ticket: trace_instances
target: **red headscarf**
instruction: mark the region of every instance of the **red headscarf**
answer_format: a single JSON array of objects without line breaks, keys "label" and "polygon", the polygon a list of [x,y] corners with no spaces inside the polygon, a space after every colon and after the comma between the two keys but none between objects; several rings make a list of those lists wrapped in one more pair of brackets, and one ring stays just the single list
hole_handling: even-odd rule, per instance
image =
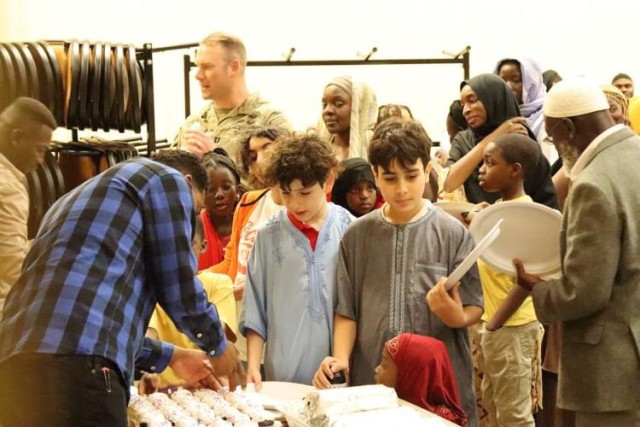
[{"label": "red headscarf", "polygon": [[397,367],[397,376],[395,390],[400,398],[425,409],[461,426],[466,426],[467,418],[460,405],[460,400],[450,359],[446,348],[443,342],[434,338],[415,334],[403,333],[386,342],[385,347]]}]

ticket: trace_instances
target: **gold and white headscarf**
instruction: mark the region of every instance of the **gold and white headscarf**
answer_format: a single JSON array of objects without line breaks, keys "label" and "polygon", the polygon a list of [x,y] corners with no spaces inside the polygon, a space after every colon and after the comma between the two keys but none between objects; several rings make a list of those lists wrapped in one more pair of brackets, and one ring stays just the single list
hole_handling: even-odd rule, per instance
[{"label": "gold and white headscarf", "polygon": [[604,92],[608,99],[612,100],[618,104],[621,110],[622,114],[625,119],[625,123],[629,123],[628,111],[629,107],[629,99],[616,87],[610,84],[606,84],[601,86],[602,91]]},{"label": "gold and white headscarf", "polygon": [[[368,147],[372,134],[372,128],[376,121],[377,117],[377,102],[376,97],[372,89],[364,83],[355,81],[349,76],[338,76],[330,81],[325,87],[332,85],[339,87],[347,93],[351,98],[350,138],[348,158],[360,157],[368,160]],[[330,139],[332,138],[321,119],[318,125],[320,134]]]}]

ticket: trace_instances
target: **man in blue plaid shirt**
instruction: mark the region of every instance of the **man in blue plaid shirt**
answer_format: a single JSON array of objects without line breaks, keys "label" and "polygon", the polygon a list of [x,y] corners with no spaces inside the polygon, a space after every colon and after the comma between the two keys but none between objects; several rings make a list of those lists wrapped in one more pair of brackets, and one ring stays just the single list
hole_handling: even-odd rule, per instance
[{"label": "man in blue plaid shirt", "polygon": [[[46,214],[32,248],[24,261],[22,273],[8,295],[0,328],[0,424],[39,426],[86,425],[127,426],[126,405],[135,367],[156,373],[170,365],[191,383],[215,384],[214,376],[229,376],[230,384],[247,383],[235,347],[227,342],[215,306],[209,304],[200,282],[195,278],[196,258],[191,249],[192,229],[197,208],[202,207],[208,176],[196,156],[180,150],[159,152],[152,160],[140,158],[119,164],[80,186],[59,200]],[[182,349],[143,338],[156,302],[161,305],[179,328],[204,351]]]}]

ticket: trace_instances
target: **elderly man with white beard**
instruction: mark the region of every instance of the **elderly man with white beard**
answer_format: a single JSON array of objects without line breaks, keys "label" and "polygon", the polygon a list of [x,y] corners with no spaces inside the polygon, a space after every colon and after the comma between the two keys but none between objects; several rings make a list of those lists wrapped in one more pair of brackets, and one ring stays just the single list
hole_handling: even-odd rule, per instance
[{"label": "elderly man with white beard", "polygon": [[563,229],[561,233],[562,277],[546,281],[526,273],[518,260],[514,261],[518,270],[518,284],[531,291],[537,316],[541,322],[560,322],[562,327],[558,403],[559,408],[576,411],[576,426],[640,426],[640,266],[638,256],[640,252],[640,197],[637,192],[640,187],[640,138],[624,125],[616,125],[610,115],[606,97],[596,84],[581,78],[561,81],[551,89],[544,103],[545,126],[550,141],[554,143],[562,159],[571,182],[564,209]]}]

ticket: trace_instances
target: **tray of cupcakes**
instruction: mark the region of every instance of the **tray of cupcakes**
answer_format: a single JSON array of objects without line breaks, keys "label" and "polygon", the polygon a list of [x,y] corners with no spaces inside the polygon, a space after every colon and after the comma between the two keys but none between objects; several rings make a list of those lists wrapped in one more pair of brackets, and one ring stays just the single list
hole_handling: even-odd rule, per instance
[{"label": "tray of cupcakes", "polygon": [[182,388],[178,389],[168,389],[147,395],[133,395],[128,406],[129,427],[166,427],[175,426],[188,427],[192,426],[197,427],[203,426],[214,427],[250,427],[277,426],[276,417],[273,413],[266,410],[259,401],[241,389],[231,392],[226,387],[218,391],[207,389],[192,390]]}]

